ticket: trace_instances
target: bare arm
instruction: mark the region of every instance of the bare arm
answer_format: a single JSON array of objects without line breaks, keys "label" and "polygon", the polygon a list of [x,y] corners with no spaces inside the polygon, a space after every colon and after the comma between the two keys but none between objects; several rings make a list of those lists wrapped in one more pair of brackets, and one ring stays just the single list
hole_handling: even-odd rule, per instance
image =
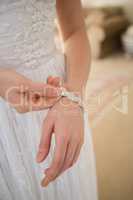
[{"label": "bare arm", "polygon": [[[46,187],[49,183],[53,181],[64,172],[74,165],[77,161],[79,157],[81,148],[84,142],[84,127],[83,114],[79,106],[75,106],[75,104],[68,104],[69,106],[65,106],[59,101],[50,109],[46,118],[44,121],[42,131],[42,136],[37,157],[37,162],[42,162],[46,159],[48,155],[50,150],[52,134],[54,133],[55,141],[55,153],[52,162],[49,166],[45,171],[45,177],[42,182],[42,186]],[[82,88],[86,83],[87,77],[88,79],[90,60],[90,56],[89,45],[85,29],[80,0],[72,0],[74,1],[66,0],[57,0],[57,6],[58,18],[60,26],[61,32],[63,38],[67,63],[67,83],[70,90],[77,92],[81,92]],[[63,98],[64,101],[70,103],[67,98]]]},{"label": "bare arm", "polygon": [[89,44],[85,28],[84,18],[83,17],[82,8],[80,0],[72,0],[74,1],[68,0],[57,0],[57,8],[58,18],[61,34],[64,42],[64,46],[67,64],[67,82],[69,89],[78,92],[82,90],[83,86],[85,86],[89,74],[90,68],[90,51]]}]

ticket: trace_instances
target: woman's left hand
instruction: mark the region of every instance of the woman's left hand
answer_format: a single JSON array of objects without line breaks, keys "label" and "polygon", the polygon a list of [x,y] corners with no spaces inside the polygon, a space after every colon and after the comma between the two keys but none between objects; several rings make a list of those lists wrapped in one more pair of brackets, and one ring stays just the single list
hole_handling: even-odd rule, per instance
[{"label": "woman's left hand", "polygon": [[73,166],[79,157],[80,151],[84,141],[84,136],[83,113],[80,108],[76,103],[72,102],[66,98],[62,98],[59,102],[54,105],[49,111],[47,116],[44,121],[43,126],[41,141],[39,146],[39,150],[37,156],[37,162],[39,163],[44,161],[48,155],[50,150],[52,136],[53,132],[55,136],[55,152],[53,160],[51,164],[48,169],[45,170],[45,175],[46,175],[42,182],[42,186],[46,187],[49,183],[53,181],[62,173],[66,170]]}]

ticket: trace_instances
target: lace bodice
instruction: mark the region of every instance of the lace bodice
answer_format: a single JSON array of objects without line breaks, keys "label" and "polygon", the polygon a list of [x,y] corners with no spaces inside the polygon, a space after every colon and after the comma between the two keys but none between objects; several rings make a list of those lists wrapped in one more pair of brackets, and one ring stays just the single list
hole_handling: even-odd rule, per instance
[{"label": "lace bodice", "polygon": [[51,57],[55,50],[54,37],[54,20],[56,12],[55,5],[57,0],[1,0],[0,3],[0,67],[6,66],[8,67],[13,65],[15,67],[19,67],[23,66],[28,67],[37,67],[40,63],[43,57],[43,62]]}]

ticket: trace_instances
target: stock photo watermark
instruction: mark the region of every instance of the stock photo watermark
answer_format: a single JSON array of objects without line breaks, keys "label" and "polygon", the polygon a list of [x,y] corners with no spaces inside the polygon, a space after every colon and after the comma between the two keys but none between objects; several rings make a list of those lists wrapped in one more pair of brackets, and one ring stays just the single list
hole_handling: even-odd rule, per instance
[{"label": "stock photo watermark", "polygon": [[104,94],[107,92],[97,95],[91,96],[87,99],[85,107],[87,112],[89,113],[89,119],[90,119],[93,126],[93,127],[95,126],[107,116],[107,114],[113,111],[115,111],[121,114],[122,115],[128,115],[129,108],[128,99],[129,88],[128,86],[124,86],[117,90],[116,90],[109,95],[107,99],[107,96]]},{"label": "stock photo watermark", "polygon": [[[75,103],[75,104],[71,101],[65,101],[61,98],[59,90],[53,90],[53,88],[49,87],[48,87],[41,91],[40,92],[36,91],[30,91],[30,88],[29,88],[22,85],[19,87],[12,87],[7,90],[6,95],[6,99],[13,107],[21,110],[25,112],[29,112],[34,110],[36,111],[40,109],[40,110],[51,107],[58,102],[59,102],[66,112],[72,113],[76,115],[77,111],[76,109],[71,109],[74,104],[76,108],[78,104]],[[96,113],[96,115],[100,115],[105,106],[104,104],[109,104],[110,107],[118,112],[122,114],[128,114],[128,90],[129,90],[128,86],[124,86],[117,90],[116,90],[109,95],[109,99],[105,99],[107,98],[104,93],[92,95],[88,96],[90,97],[86,97],[87,95],[86,96],[87,91],[83,90],[82,95],[76,92],[72,92],[78,96],[82,96],[82,103],[83,109],[85,112],[92,113]],[[100,110],[99,114],[97,109],[99,106],[101,110]],[[117,103],[113,100],[118,99]],[[49,96],[52,95],[52,98]],[[55,112],[59,112],[57,111],[55,110]]]}]

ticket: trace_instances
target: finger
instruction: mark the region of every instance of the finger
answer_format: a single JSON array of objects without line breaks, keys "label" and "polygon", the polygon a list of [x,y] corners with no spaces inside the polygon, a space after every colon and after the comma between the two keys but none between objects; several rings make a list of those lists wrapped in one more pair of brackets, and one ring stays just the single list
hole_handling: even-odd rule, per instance
[{"label": "finger", "polygon": [[49,116],[44,120],[42,130],[42,134],[40,142],[39,149],[37,154],[36,161],[39,163],[45,160],[49,153],[50,149],[52,136],[53,128],[54,123],[53,122],[52,118],[50,118]]},{"label": "finger", "polygon": [[45,97],[37,97],[37,99],[34,95],[29,101],[29,103],[28,110],[31,111],[37,111],[46,109],[51,107],[56,103],[57,103],[58,100],[59,102],[60,97],[47,98]]},{"label": "finger", "polygon": [[12,101],[12,105],[17,111],[17,112],[21,113],[25,113],[28,112],[29,108],[28,110],[28,101],[29,97],[28,94],[19,94],[19,93],[15,96],[15,100],[17,100],[13,103]]},{"label": "finger", "polygon": [[82,145],[81,143],[78,147],[74,156],[74,158],[72,162],[73,165],[76,163],[80,155],[81,150],[82,146]]},{"label": "finger", "polygon": [[49,76],[47,79],[47,84],[50,84],[51,85],[54,77],[53,76]]},{"label": "finger", "polygon": [[53,97],[57,97],[60,96],[61,91],[60,88],[55,87],[48,84],[40,83],[32,83],[34,82],[30,83],[29,88],[29,92],[30,92],[37,95],[42,96],[49,97],[49,98]]},{"label": "finger", "polygon": [[[42,183],[43,184],[41,185],[46,187],[49,183],[53,181],[64,172],[68,169],[73,166],[74,162],[73,161],[75,157],[76,153],[77,155],[78,150],[80,154],[79,147],[75,148],[77,150],[73,151],[70,144],[69,143],[67,148],[68,150],[66,152],[66,157],[65,155],[64,161],[61,168],[60,169],[54,177],[50,179],[51,178],[46,177],[48,178],[45,178],[45,184],[43,179]],[[49,168],[45,170],[45,173],[47,177],[47,173],[48,175],[50,169]]]},{"label": "finger", "polygon": [[58,87],[61,87],[63,84],[63,79],[59,77],[56,77],[54,81],[54,85]]},{"label": "finger", "polygon": [[[42,97],[39,92],[37,93],[33,93],[25,92],[21,90],[17,92],[16,91],[15,95],[9,95],[7,96],[7,100],[11,105],[13,107],[20,113],[26,113],[26,112],[42,110],[48,108],[49,108],[55,104],[59,99],[61,97]],[[48,94],[51,95],[51,92],[48,91]]]},{"label": "finger", "polygon": [[[64,162],[63,160],[62,165],[59,171],[56,175],[52,180],[53,182],[62,172],[62,171],[64,164],[67,153],[68,149],[70,145],[68,142],[67,146],[66,151],[64,158]],[[47,175],[49,171],[49,169],[48,167],[45,171],[46,176]]]},{"label": "finger", "polygon": [[60,87],[62,82],[62,79],[59,77],[54,77],[50,82],[52,83],[50,84],[56,87]]},{"label": "finger", "polygon": [[60,175],[66,171],[68,169],[74,165],[77,161],[80,154],[81,149],[81,145],[78,145],[76,149],[75,148],[75,153],[73,153],[73,158],[71,157],[70,161],[67,157],[65,161],[61,172]]},{"label": "finger", "polygon": [[28,85],[28,91],[31,92],[37,92],[42,94],[44,92],[44,88],[45,89],[47,84],[46,83],[42,83],[30,81]]},{"label": "finger", "polygon": [[48,76],[47,82],[48,84],[58,87],[66,87],[64,88],[69,89],[68,85],[65,83],[64,82],[62,78],[60,77],[56,77],[50,76],[49,78]]},{"label": "finger", "polygon": [[12,94],[14,95],[8,95],[6,98],[6,99],[11,106],[16,108],[20,105],[21,101],[21,96],[17,93]]},{"label": "finger", "polygon": [[[12,106],[20,113],[24,113],[36,111],[39,111],[50,108],[54,105],[59,101],[60,97],[56,98],[52,98],[46,99],[43,97],[39,97],[39,99],[37,99],[33,97],[34,98],[25,100],[24,101],[23,103],[19,103],[21,100],[23,100],[19,98],[18,100],[14,99],[16,100],[14,103],[12,102],[11,106]],[[18,104],[15,102],[17,101],[18,103]]]},{"label": "finger", "polygon": [[60,173],[62,166],[62,165],[64,161],[67,147],[67,143],[64,141],[63,137],[59,137],[57,140],[56,146],[55,153],[52,163],[48,170],[46,172],[46,176],[44,180],[42,182],[42,186],[46,187],[49,183],[55,179],[58,173]]},{"label": "finger", "polygon": [[78,144],[70,143],[69,148],[68,146],[68,150],[66,154],[66,155],[62,168],[61,173],[65,171],[71,167],[72,167],[73,163],[74,157],[78,148]]}]

